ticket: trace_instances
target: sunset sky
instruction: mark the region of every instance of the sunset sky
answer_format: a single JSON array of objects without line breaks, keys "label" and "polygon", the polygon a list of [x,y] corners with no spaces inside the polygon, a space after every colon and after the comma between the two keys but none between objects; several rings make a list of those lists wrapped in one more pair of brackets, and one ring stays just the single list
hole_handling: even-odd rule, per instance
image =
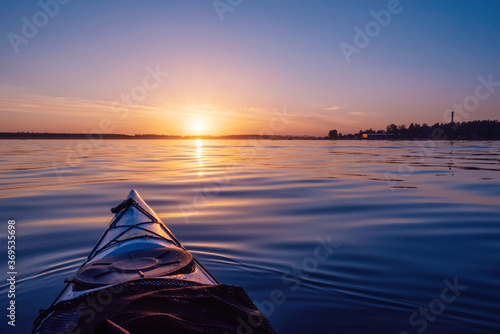
[{"label": "sunset sky", "polygon": [[[256,133],[270,131],[275,134],[310,135],[324,136],[333,128],[343,132],[354,132],[368,128],[380,129],[391,123],[399,124],[444,122],[449,109],[455,104],[472,103],[482,80],[500,82],[500,2],[495,0],[475,1],[416,0],[388,1],[362,0],[355,1],[227,0],[70,1],[66,0],[18,1],[0,1],[0,131],[73,132],[92,132],[103,128],[113,133],[204,134],[218,135]],[[500,84],[479,88],[482,98],[478,106],[458,116],[458,120],[498,119],[500,114]],[[352,52],[346,57],[346,44]]]}]

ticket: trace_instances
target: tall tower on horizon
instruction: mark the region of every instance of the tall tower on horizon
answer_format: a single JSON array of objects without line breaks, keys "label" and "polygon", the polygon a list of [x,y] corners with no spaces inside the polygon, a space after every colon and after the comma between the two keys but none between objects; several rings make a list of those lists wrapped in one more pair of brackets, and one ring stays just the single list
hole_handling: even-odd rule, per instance
[{"label": "tall tower on horizon", "polygon": [[451,123],[454,123],[454,111],[452,111],[451,116]]}]

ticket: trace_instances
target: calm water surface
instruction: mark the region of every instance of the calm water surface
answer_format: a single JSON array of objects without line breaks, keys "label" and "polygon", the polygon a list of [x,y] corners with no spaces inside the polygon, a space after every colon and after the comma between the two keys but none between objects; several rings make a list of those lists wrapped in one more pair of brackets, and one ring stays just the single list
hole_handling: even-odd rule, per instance
[{"label": "calm water surface", "polygon": [[[5,141],[0,142],[0,194],[1,244],[5,255],[7,219],[15,219],[17,223],[17,320],[15,329],[9,328],[4,314],[0,327],[2,333],[28,333],[39,309],[47,307],[63,287],[63,279],[70,277],[83,261],[111,219],[110,208],[120,202],[132,188],[136,189],[182,242],[221,282],[243,286],[279,333],[500,333],[500,142],[282,141],[138,141],[100,141],[90,150],[79,141]],[[5,281],[6,256],[4,255],[0,293],[5,315],[7,287]]]}]

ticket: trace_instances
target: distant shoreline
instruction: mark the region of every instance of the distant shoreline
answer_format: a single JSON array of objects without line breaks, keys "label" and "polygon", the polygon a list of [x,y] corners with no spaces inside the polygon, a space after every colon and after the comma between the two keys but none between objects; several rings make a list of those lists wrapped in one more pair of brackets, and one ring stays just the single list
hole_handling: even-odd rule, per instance
[{"label": "distant shoreline", "polygon": [[0,140],[91,140],[194,140],[198,139],[211,140],[324,140],[328,141],[345,140],[355,140],[359,141],[376,140],[405,141],[414,140],[412,141],[433,140],[447,141],[454,140],[479,141],[495,141],[500,140],[500,138],[484,138],[464,139],[436,138],[400,138],[396,137],[366,138],[343,138],[333,139],[329,137],[299,136],[284,135],[264,136],[252,134],[246,135],[209,136],[188,136],[166,135],[154,135],[150,134],[140,135],[113,134],[71,133],[46,133],[0,132]]},{"label": "distant shoreline", "polygon": [[148,139],[169,140],[186,140],[205,139],[209,140],[216,139],[220,139],[225,140],[230,139],[245,140],[249,139],[290,140],[296,139],[305,140],[319,140],[330,139],[327,137],[301,136],[287,136],[289,135],[280,136],[276,135],[272,136],[263,136],[254,134],[240,135],[210,136],[206,135],[196,136],[166,135],[144,134],[129,135],[123,134],[81,133],[48,133],[18,132],[14,133],[10,132],[0,132],[0,139],[57,139],[84,140],[138,140]]},{"label": "distant shoreline", "polygon": [[185,136],[179,135],[139,134],[134,135],[103,133],[65,133],[33,132],[0,132],[0,139],[18,139],[22,140],[33,139],[60,139],[83,140],[130,140],[134,139],[177,140],[194,140],[198,139],[213,140],[471,140],[476,141],[487,140],[500,141],[500,122],[496,120],[478,120],[465,122],[436,123],[432,125],[412,123],[407,127],[403,124],[398,126],[394,124],[387,125],[386,130],[376,130],[371,129],[352,134],[342,134],[336,130],[330,130],[328,136],[318,137],[305,135],[301,136],[287,135],[266,135],[252,134],[215,136],[205,135],[189,135]]}]

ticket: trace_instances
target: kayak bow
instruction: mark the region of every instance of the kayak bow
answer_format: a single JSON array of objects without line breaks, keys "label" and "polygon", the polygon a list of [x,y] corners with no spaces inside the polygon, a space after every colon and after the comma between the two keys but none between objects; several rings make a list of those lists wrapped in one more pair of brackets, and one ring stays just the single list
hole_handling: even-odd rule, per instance
[{"label": "kayak bow", "polygon": [[[114,215],[108,227],[88,256],[47,311],[42,310],[35,323],[34,333],[78,333],[88,331],[92,328],[92,333],[192,333],[219,333],[240,331],[245,314],[262,318],[254,333],[274,333],[269,323],[260,313],[241,288],[222,285],[188,252],[148,205],[142,199],[135,190],[131,190],[126,200],[111,210]],[[101,323],[93,327],[82,321],[82,315],[91,308],[84,302],[95,295],[107,293],[114,289],[114,300],[104,303],[116,313],[114,317],[103,311],[100,319]],[[142,314],[123,301],[129,302],[130,296],[134,296],[140,300],[148,300]],[[209,316],[207,307],[211,303],[219,308],[219,315],[210,310]],[[162,304],[154,305],[158,299],[166,294],[170,295]],[[133,318],[135,322],[120,320],[125,315]],[[219,305],[221,297],[228,300],[227,305]],[[151,321],[152,309],[154,307],[155,321]],[[186,312],[179,314],[175,313],[186,307]],[[145,325],[138,320],[148,319]],[[202,323],[209,317],[209,325]],[[124,330],[121,325],[128,326],[129,330]],[[108,319],[120,322],[119,326]],[[138,330],[130,330],[138,326]],[[233,325],[232,320],[238,321]],[[109,330],[102,330],[103,326]],[[202,299],[204,304],[199,305]]]}]

